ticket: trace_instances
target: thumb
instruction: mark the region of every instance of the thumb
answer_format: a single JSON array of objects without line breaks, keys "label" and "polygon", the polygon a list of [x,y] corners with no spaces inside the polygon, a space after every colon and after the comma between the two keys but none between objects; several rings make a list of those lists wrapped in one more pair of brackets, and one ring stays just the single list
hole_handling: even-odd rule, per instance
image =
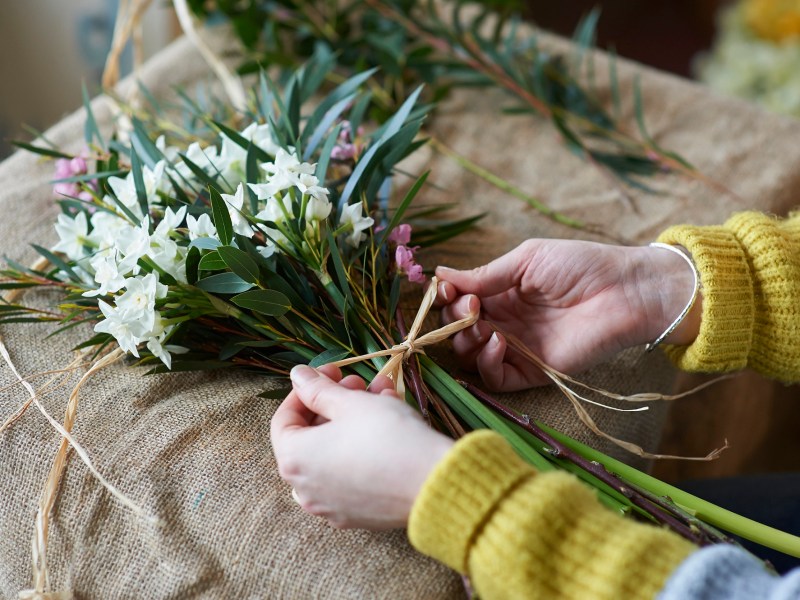
[{"label": "thumb", "polygon": [[332,421],[340,411],[339,399],[346,389],[315,369],[304,365],[298,365],[292,369],[290,375],[295,393],[302,403],[312,412]]}]

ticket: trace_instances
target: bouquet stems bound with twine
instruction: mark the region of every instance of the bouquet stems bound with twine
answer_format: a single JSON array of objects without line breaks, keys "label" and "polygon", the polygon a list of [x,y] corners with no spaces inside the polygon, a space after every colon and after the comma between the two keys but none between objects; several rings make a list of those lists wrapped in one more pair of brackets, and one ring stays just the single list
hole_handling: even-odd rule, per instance
[{"label": "bouquet stems bound with twine", "polygon": [[[433,427],[457,437],[472,429],[491,428],[505,437],[523,458],[540,470],[568,469],[595,489],[601,501],[611,509],[667,527],[700,545],[730,541],[717,527],[798,556],[800,540],[703,502],[555,432],[527,415],[515,413],[470,384],[456,380],[422,350],[475,321],[477,314],[429,334],[421,331],[437,285],[430,285],[409,328],[400,309],[404,287],[426,281],[416,257],[416,248],[444,241],[472,227],[479,215],[445,221],[442,207],[420,204],[427,174],[418,177],[403,197],[391,201],[391,182],[399,162],[424,145],[418,134],[431,106],[418,105],[419,87],[380,124],[369,119],[372,96],[368,91],[372,70],[353,76],[332,89],[323,89],[336,59],[323,49],[279,86],[263,73],[244,110],[233,111],[222,102],[201,103],[185,95],[182,119],[170,118],[169,107],[155,105],[128,111],[126,135],[102,136],[87,101],[86,150],[76,157],[49,146],[27,145],[28,149],[56,159],[61,212],[55,226],[60,241],[50,249],[35,246],[43,260],[31,267],[8,262],[0,287],[8,292],[0,308],[0,323],[55,321],[67,329],[86,322],[94,333],[79,346],[94,362],[70,395],[65,422],[46,417],[63,438],[39,505],[34,536],[34,587],[25,597],[41,597],[50,592],[47,564],[48,523],[70,445],[111,494],[143,518],[158,522],[158,515],[147,514],[103,477],[72,433],[80,386],[97,371],[127,355],[154,372],[236,368],[282,377],[296,364],[340,364],[369,380],[379,371],[390,375],[408,403],[417,406]],[[21,303],[20,290],[49,287],[58,291],[59,304],[43,309]],[[19,373],[3,345],[2,355],[30,396],[30,401],[0,426],[0,431],[12,426],[31,404],[44,413],[35,390]],[[541,364],[577,407],[585,399],[572,389],[579,384]],[[264,392],[266,397],[282,398],[287,390]]]}]

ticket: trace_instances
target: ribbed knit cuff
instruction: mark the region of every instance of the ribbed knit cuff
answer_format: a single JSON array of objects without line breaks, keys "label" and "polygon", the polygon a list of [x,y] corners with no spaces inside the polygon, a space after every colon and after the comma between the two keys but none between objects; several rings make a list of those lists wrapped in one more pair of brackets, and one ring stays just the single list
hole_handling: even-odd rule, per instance
[{"label": "ribbed knit cuff", "polygon": [[499,501],[523,480],[535,476],[535,470],[523,461],[496,433],[484,430],[474,432],[460,439],[437,465],[424,485],[411,511],[408,527],[409,540],[419,551],[433,557],[461,573],[466,573],[469,548],[474,538]]},{"label": "ribbed knit cuff", "polygon": [[690,346],[665,346],[666,353],[678,367],[686,371],[703,372],[727,372],[746,368],[753,341],[755,306],[752,275],[745,252],[733,232],[724,227],[699,227],[683,225],[669,228],[659,236],[658,242],[681,245],[689,251],[700,273],[702,286],[703,306],[699,335]]}]

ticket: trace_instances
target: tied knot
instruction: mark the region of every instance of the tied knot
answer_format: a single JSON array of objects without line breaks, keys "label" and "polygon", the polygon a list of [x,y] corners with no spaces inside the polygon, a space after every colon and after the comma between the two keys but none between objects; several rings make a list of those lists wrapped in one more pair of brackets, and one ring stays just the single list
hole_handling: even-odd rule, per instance
[{"label": "tied knot", "polygon": [[423,353],[426,346],[438,343],[458,332],[474,324],[480,318],[478,313],[471,314],[459,320],[422,335],[420,333],[425,320],[436,298],[438,283],[438,279],[434,276],[422,299],[419,309],[409,330],[405,340],[387,349],[345,359],[330,363],[335,366],[340,367],[380,357],[390,357],[377,374],[389,377],[394,382],[396,391],[402,395],[404,391],[403,365],[416,353]]}]

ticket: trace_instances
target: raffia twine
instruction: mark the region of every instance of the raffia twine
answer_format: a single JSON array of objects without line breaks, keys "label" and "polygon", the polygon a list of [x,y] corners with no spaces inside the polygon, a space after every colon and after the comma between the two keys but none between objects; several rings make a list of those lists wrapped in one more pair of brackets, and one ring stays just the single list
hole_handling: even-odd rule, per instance
[{"label": "raffia twine", "polygon": [[[729,446],[727,440],[722,448],[715,449],[704,457],[689,457],[649,453],[636,444],[610,435],[600,429],[582,403],[587,403],[620,412],[637,412],[648,410],[647,407],[624,409],[604,404],[584,397],[568,385],[570,383],[612,399],[631,402],[660,401],[670,401],[687,396],[731,376],[722,376],[675,396],[655,393],[642,393],[631,395],[621,395],[583,383],[549,366],[516,337],[504,331],[493,323],[489,323],[490,327],[505,337],[508,345],[545,373],[571,403],[580,421],[596,434],[633,454],[646,459],[678,459],[696,461],[708,461],[716,459]],[[389,377],[393,381],[397,392],[403,396],[405,390],[403,366],[415,353],[423,353],[426,346],[438,343],[476,323],[480,313],[475,313],[423,335],[419,335],[424,322],[435,301],[439,280],[434,276],[423,297],[420,306],[405,340],[389,349],[369,353],[332,362],[333,366],[341,367],[380,357],[390,357],[377,374]]]},{"label": "raffia twine", "polygon": [[[64,368],[35,374],[31,377],[53,375],[53,377],[36,391],[27,378],[21,376],[0,334],[0,355],[11,370],[17,381],[28,393],[29,399],[0,426],[0,434],[22,417],[31,405],[35,406],[62,438],[43,488],[38,505],[32,542],[32,588],[20,591],[17,597],[21,600],[72,600],[72,593],[67,590],[53,590],[47,562],[50,516],[57,500],[59,484],[66,467],[70,446],[101,485],[117,500],[136,515],[153,524],[159,524],[158,519],[149,514],[107,480],[94,465],[88,453],[71,433],[77,416],[81,388],[97,372],[117,362],[124,356],[124,352],[118,348],[99,358],[81,377],[69,395],[63,425],[50,415],[39,400],[43,391],[53,384],[60,375],[70,373],[86,364],[82,357],[77,357]],[[21,294],[21,290],[13,290],[4,296],[6,302],[15,302]],[[34,271],[46,268],[49,262],[41,258],[33,266]]]}]

